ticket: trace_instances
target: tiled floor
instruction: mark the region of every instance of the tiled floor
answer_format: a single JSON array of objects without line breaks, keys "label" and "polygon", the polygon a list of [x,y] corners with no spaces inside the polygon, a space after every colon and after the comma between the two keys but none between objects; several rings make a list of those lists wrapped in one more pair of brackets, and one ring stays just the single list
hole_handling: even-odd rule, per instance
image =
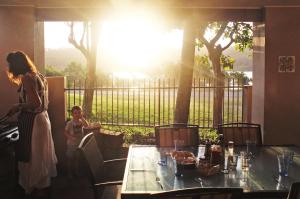
[{"label": "tiled floor", "polygon": [[[84,178],[74,178],[70,180],[65,176],[59,176],[55,178],[52,181],[51,192],[50,190],[51,195],[50,199],[93,199],[94,197],[93,191],[91,186],[89,184],[88,180]],[[0,198],[3,199],[44,199],[44,197],[37,198],[32,196],[23,197],[17,190],[11,191],[4,191],[0,192]],[[111,187],[113,188],[106,189],[102,197],[104,199],[115,199],[120,198],[120,194],[115,194],[120,191],[120,187],[116,188],[117,187]],[[114,195],[117,195],[118,197],[114,197]]]}]

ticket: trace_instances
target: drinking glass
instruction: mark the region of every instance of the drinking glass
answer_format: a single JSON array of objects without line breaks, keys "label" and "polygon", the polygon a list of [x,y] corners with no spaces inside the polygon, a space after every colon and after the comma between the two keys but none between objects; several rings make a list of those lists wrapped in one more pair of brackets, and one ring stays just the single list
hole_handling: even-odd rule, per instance
[{"label": "drinking glass", "polygon": [[231,155],[233,156],[228,156],[228,162],[227,160],[228,169],[231,170],[235,170],[237,165],[238,157],[237,155]]},{"label": "drinking glass", "polygon": [[294,153],[293,151],[286,151],[288,152],[284,152],[289,156],[289,163],[292,164],[293,163]]},{"label": "drinking glass", "polygon": [[247,151],[247,155],[248,157],[252,157],[253,158],[256,154],[256,141],[250,140],[246,140]]},{"label": "drinking glass", "polygon": [[242,151],[240,152],[241,166],[243,171],[248,171],[249,169],[249,160],[250,160],[247,156],[246,152]]},{"label": "drinking glass", "polygon": [[288,171],[290,162],[290,158],[288,154],[285,153],[277,155],[278,164],[279,174],[282,176],[288,176]]},{"label": "drinking glass", "polygon": [[167,156],[167,150],[163,148],[160,148],[158,158],[158,164],[162,166],[166,166],[167,164],[168,157]]},{"label": "drinking glass", "polygon": [[174,171],[175,176],[179,177],[183,176],[183,164],[182,166],[181,162],[177,161],[174,157],[173,161],[173,165]]},{"label": "drinking glass", "polygon": [[183,150],[184,144],[184,140],[177,139],[175,140],[174,141],[175,151],[179,151]]},{"label": "drinking glass", "polygon": [[234,142],[233,141],[229,141],[228,144],[228,150],[229,156],[233,156],[234,152]]}]

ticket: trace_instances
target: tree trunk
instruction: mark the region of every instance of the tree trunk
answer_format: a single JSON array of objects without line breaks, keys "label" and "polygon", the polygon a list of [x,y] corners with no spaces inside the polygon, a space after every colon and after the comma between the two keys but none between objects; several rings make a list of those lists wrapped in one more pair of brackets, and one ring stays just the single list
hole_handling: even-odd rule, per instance
[{"label": "tree trunk", "polygon": [[97,24],[96,22],[91,22],[91,46],[89,56],[87,60],[87,68],[88,70],[86,80],[86,89],[84,94],[84,98],[83,102],[84,106],[84,110],[87,118],[91,118],[92,114],[92,108],[94,92],[96,77],[95,73],[96,73],[97,53],[98,40],[99,34]]},{"label": "tree trunk", "polygon": [[220,124],[222,124],[222,113],[223,109],[224,91],[224,75],[222,71],[221,70],[220,60],[220,56],[218,53],[211,59],[214,70],[215,76],[215,87],[216,87],[214,91],[213,111],[213,126],[216,127]]},{"label": "tree trunk", "polygon": [[193,26],[192,20],[185,25],[184,32],[184,34],[182,50],[181,65],[180,74],[180,79],[178,91],[177,95],[175,113],[174,122],[177,123],[182,123],[187,124],[188,122],[190,103],[191,92],[192,88],[193,72],[194,63],[195,47],[195,29]]}]

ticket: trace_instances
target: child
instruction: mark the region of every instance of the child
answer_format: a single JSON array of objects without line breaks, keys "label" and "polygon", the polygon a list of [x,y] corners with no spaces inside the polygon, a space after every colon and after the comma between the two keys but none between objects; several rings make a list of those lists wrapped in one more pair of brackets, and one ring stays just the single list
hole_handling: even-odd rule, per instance
[{"label": "child", "polygon": [[79,106],[73,106],[71,110],[72,118],[72,120],[68,121],[66,125],[64,133],[67,139],[67,149],[66,153],[68,164],[68,178],[72,178],[75,165],[74,156],[76,149],[80,143],[81,140],[83,136],[83,127],[87,127],[88,123],[83,116],[81,107]]}]

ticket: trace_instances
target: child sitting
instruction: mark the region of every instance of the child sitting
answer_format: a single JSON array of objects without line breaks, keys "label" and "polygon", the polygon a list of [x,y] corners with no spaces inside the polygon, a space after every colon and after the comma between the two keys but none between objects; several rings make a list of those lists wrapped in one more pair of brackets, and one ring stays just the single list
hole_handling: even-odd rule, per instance
[{"label": "child sitting", "polygon": [[73,106],[71,110],[72,118],[71,120],[67,122],[64,133],[67,139],[67,149],[66,153],[68,164],[68,177],[72,179],[75,167],[75,160],[74,155],[77,148],[83,136],[83,127],[87,127],[88,123],[84,117],[83,118],[82,110],[80,106]]}]

